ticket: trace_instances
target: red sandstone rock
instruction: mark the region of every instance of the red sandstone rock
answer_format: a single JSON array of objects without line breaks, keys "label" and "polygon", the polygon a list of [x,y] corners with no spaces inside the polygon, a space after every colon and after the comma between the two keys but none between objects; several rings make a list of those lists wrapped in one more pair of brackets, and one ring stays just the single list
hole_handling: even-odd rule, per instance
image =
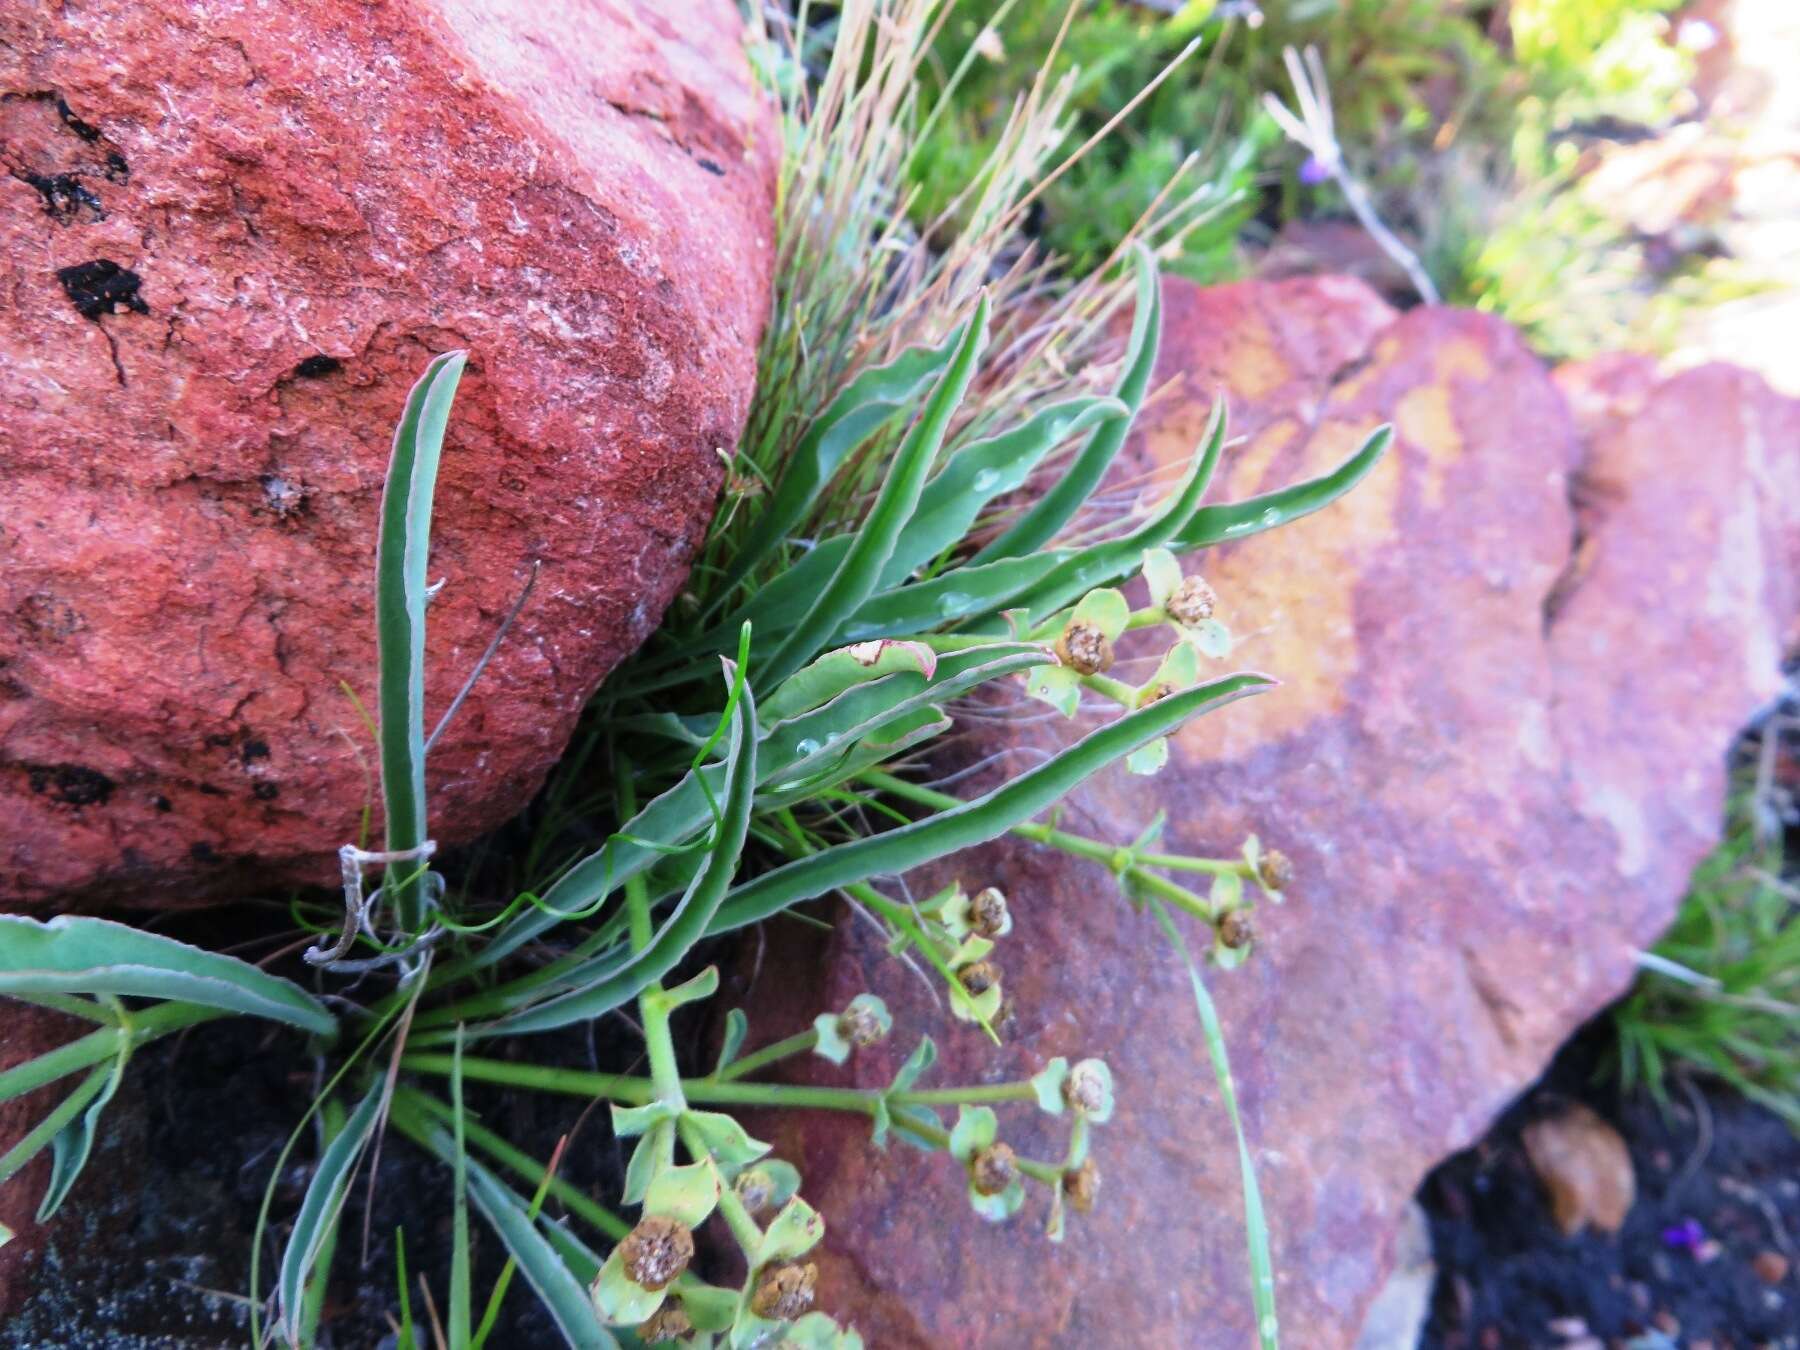
[{"label": "red sandstone rock", "polygon": [[432,610],[427,716],[446,706],[539,563],[536,593],[429,766],[435,837],[461,840],[506,818],[538,785],[598,680],[649,633],[682,581],[746,412],[767,296],[775,125],[753,89],[730,0],[614,1],[103,0],[79,7],[12,5],[0,19],[0,475],[0,902],[163,903],[332,876],[328,853],[357,835],[370,741],[342,682],[373,708],[372,534],[393,421],[407,389],[433,351],[472,351],[444,458],[431,571],[448,582]]},{"label": "red sandstone rock", "polygon": [[[1162,373],[1181,387],[1148,414],[1137,463],[1170,466],[1193,449],[1214,387],[1229,390],[1241,444],[1223,466],[1218,499],[1238,498],[1327,468],[1381,420],[1397,425],[1393,453],[1351,497],[1324,513],[1200,558],[1241,645],[1231,664],[1274,672],[1284,685],[1191,726],[1158,779],[1109,773],[1067,803],[1062,823],[1122,843],[1164,809],[1172,847],[1230,854],[1250,830],[1293,856],[1298,874],[1285,907],[1258,912],[1259,948],[1243,970],[1212,973],[1272,1228],[1285,1341],[1317,1350],[1348,1347],[1388,1270],[1401,1213],[1430,1165],[1476,1137],[1570,1031],[1626,986],[1634,954],[1662,929],[1722,820],[1724,752],[1739,725],[1776,687],[1781,633],[1799,609],[1800,408],[1739,371],[1700,370],[1660,384],[1582,437],[1550,373],[1499,320],[1440,309],[1394,317],[1360,285],[1326,280],[1200,289],[1169,282]],[[1014,1224],[993,1228],[968,1211],[954,1163],[901,1146],[873,1154],[865,1124],[821,1113],[753,1122],[804,1170],[807,1196],[828,1219],[818,1300],[881,1346],[1246,1345],[1253,1334],[1235,1156],[1184,977],[1150,921],[1124,904],[1102,869],[1020,841],[1003,841],[911,882],[917,896],[952,876],[1008,892],[1016,924],[997,952],[1015,1010],[1001,1050],[933,1007],[920,982],[849,922],[804,966],[765,951],[761,970],[819,969],[818,982],[761,980],[749,1000],[755,1044],[871,988],[895,1010],[894,1039],[838,1071],[808,1060],[807,1080],[883,1085],[922,1032],[940,1043],[935,1085],[1024,1077],[1055,1056],[1104,1056],[1117,1075],[1118,1113],[1095,1136],[1104,1185],[1096,1213],[1072,1216],[1065,1246],[1045,1242],[1041,1188]],[[1023,1104],[1001,1109],[1002,1137],[1032,1157],[1058,1155],[1065,1132]],[[970,757],[1070,731],[971,729]],[[1023,755],[957,786],[968,795],[1036,761]],[[793,924],[771,927],[770,943],[809,941]],[[1583,566],[1570,566],[1579,520]]]}]

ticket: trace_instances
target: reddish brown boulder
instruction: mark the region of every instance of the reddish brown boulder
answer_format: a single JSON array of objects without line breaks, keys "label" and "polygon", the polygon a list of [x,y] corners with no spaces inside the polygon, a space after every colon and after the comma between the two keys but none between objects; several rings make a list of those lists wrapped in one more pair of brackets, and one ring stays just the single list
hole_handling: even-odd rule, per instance
[{"label": "reddish brown boulder", "polygon": [[752,83],[730,0],[657,4],[319,0],[312,4],[103,0],[80,7],[13,5],[0,22],[0,475],[0,901],[174,903],[237,888],[332,878],[328,853],[357,835],[370,742],[348,690],[373,707],[373,526],[395,411],[431,353],[460,346],[472,352],[443,466],[432,569],[448,583],[432,610],[427,716],[446,706],[538,564],[542,573],[516,627],[430,764],[434,835],[462,839],[505,819],[534,791],[598,680],[649,633],[681,583],[747,410],[769,279],[775,125]]},{"label": "reddish brown boulder", "polygon": [[[1394,317],[1357,283],[1308,281],[1198,289],[1170,282],[1163,372],[1181,387],[1149,415],[1138,462],[1166,466],[1192,451],[1213,388],[1229,390],[1241,443],[1222,470],[1221,500],[1325,470],[1381,420],[1397,425],[1394,452],[1347,501],[1295,525],[1206,555],[1203,565],[1242,644],[1231,663],[1278,674],[1283,687],[1192,726],[1157,779],[1108,773],[1066,806],[1063,826],[1125,843],[1163,809],[1170,846],[1229,855],[1251,830],[1293,856],[1298,875],[1285,907],[1258,911],[1259,947],[1244,969],[1211,973],[1267,1202],[1286,1343],[1347,1348],[1385,1275],[1406,1201],[1434,1161],[1475,1137],[1575,1026],[1622,989],[1720,827],[1727,744],[1777,682],[1777,656],[1800,574],[1800,407],[1737,371],[1698,371],[1667,382],[1584,441],[1552,376],[1501,321],[1442,309]],[[882,1346],[1246,1345],[1253,1335],[1235,1155],[1184,976],[1150,920],[1122,902],[1104,870],[1021,841],[1002,841],[912,884],[916,896],[951,876],[1008,892],[1017,924],[997,952],[1015,1010],[1001,1050],[933,1007],[922,984],[851,923],[838,927],[810,989],[755,987],[749,1005],[757,1041],[868,988],[890,1000],[896,1036],[839,1072],[808,1060],[808,1080],[883,1085],[922,1032],[940,1042],[934,1085],[1023,1078],[1057,1055],[1105,1057],[1118,1081],[1118,1114],[1095,1135],[1104,1186],[1096,1213],[1073,1216],[1064,1246],[1044,1241],[1042,1189],[1011,1226],[990,1227],[968,1211],[954,1163],[901,1146],[873,1153],[864,1124],[817,1114],[757,1121],[805,1171],[808,1197],[828,1218],[819,1300]],[[1024,1154],[1056,1157],[1064,1132],[1025,1104],[1001,1108],[1001,1134]],[[1071,734],[1037,725],[972,733],[971,755]],[[1022,755],[957,787],[964,794],[1036,760]]]}]

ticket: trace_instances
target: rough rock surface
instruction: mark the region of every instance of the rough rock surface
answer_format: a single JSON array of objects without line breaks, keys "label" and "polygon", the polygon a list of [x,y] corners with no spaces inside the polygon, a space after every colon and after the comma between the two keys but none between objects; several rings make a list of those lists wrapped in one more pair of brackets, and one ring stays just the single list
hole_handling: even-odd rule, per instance
[{"label": "rough rock surface", "polygon": [[328,853],[357,834],[370,742],[346,686],[373,707],[372,531],[395,411],[430,354],[461,345],[472,353],[444,459],[431,571],[448,582],[432,610],[427,715],[446,707],[538,564],[536,591],[429,767],[435,836],[466,838],[516,811],[560,752],[580,706],[603,675],[649,633],[682,581],[747,409],[768,284],[775,127],[754,89],[730,1],[520,0],[315,0],[100,0],[78,7],[17,5],[0,14],[0,469],[0,903],[165,903],[332,876]]},{"label": "rough rock surface", "polygon": [[[1259,909],[1260,946],[1244,969],[1211,973],[1269,1210],[1282,1320],[1288,1344],[1347,1348],[1390,1267],[1402,1212],[1427,1168],[1477,1135],[1569,1032],[1629,981],[1633,956],[1666,922],[1722,817],[1724,751],[1744,718],[1775,690],[1786,627],[1800,609],[1800,407],[1740,371],[1715,368],[1584,395],[1585,440],[1558,382],[1499,320],[1441,309],[1395,316],[1359,284],[1325,279],[1199,289],[1169,282],[1163,374],[1181,386],[1148,413],[1138,463],[1169,467],[1192,449],[1215,387],[1231,393],[1238,444],[1223,467],[1220,498],[1237,498],[1328,468],[1382,420],[1398,428],[1393,453],[1350,498],[1329,511],[1201,559],[1241,645],[1231,664],[1274,672],[1283,686],[1190,726],[1158,779],[1109,773],[1067,804],[1063,825],[1124,843],[1162,809],[1169,845],[1229,855],[1250,830],[1292,855],[1299,876],[1284,907]],[[1150,921],[1124,904],[1101,869],[1010,839],[960,857],[955,875],[1011,895],[1017,926],[997,952],[1014,1010],[1001,1050],[933,1007],[921,983],[849,923],[813,958],[819,982],[758,980],[747,997],[756,1044],[869,987],[896,1010],[895,1037],[840,1071],[808,1059],[806,1080],[883,1085],[922,1032],[939,1040],[938,1085],[1023,1078],[1053,1056],[1104,1056],[1119,1081],[1118,1115],[1095,1136],[1104,1184],[1097,1213],[1073,1217],[1065,1246],[1045,1242],[1041,1188],[1012,1226],[988,1227],[967,1210],[954,1163],[901,1146],[874,1154],[864,1124],[821,1114],[756,1121],[806,1173],[806,1193],[828,1218],[819,1303],[851,1318],[880,1346],[1244,1345],[1253,1335],[1235,1155],[1184,976]],[[1057,1157],[1064,1134],[1027,1105],[1003,1106],[1001,1134],[1031,1156]],[[968,755],[1069,735],[1036,725],[975,733]],[[1021,755],[958,786],[966,794],[1035,761]],[[788,924],[771,930],[770,943],[821,942]],[[759,968],[801,969],[766,951]],[[951,874],[912,878],[915,896]]]}]

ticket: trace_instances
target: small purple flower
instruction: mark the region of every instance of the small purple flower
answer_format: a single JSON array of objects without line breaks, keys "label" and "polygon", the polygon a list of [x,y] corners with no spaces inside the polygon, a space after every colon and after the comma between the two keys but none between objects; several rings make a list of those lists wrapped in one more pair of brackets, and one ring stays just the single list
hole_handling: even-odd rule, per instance
[{"label": "small purple flower", "polygon": [[1678,1224],[1664,1228],[1661,1234],[1661,1239],[1664,1245],[1672,1249],[1694,1252],[1707,1240],[1705,1230],[1697,1220],[1689,1218]]},{"label": "small purple flower", "polygon": [[1301,183],[1308,186],[1316,186],[1324,183],[1331,178],[1331,171],[1324,161],[1315,155],[1309,155],[1299,169],[1298,176]]}]

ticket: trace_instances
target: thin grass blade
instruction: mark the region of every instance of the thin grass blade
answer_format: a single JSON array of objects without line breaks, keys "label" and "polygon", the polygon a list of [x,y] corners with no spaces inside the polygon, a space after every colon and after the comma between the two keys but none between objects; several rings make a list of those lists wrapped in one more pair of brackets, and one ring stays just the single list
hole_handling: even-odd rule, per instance
[{"label": "thin grass blade", "polygon": [[1266,1217],[1252,1159],[1243,1128],[1221,1024],[1194,958],[1162,902],[1153,896],[1148,901],[1159,922],[1188,971],[1215,1075],[1236,1139],[1245,1209],[1246,1242],[1260,1350],[1278,1350],[1278,1332],[1272,1259]]}]

